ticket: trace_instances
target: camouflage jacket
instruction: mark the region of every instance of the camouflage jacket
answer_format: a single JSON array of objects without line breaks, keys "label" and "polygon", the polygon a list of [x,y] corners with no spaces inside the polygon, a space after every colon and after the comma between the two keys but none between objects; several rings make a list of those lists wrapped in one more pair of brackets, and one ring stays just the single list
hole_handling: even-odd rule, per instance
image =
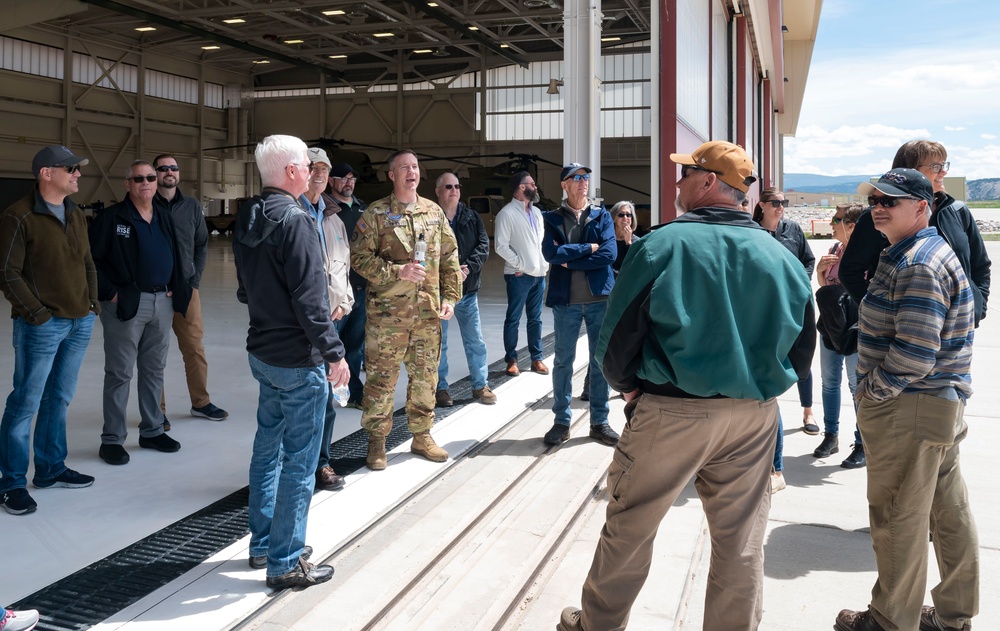
[{"label": "camouflage jacket", "polygon": [[[411,209],[391,195],[371,203],[358,221],[352,238],[351,255],[352,268],[369,281],[367,296],[375,304],[383,303],[387,306],[398,307],[412,305],[422,310],[439,311],[441,302],[457,303],[462,298],[462,277],[459,264],[456,238],[442,209],[435,203],[419,196]],[[414,259],[415,246],[422,232],[427,245],[425,279],[420,284],[398,279],[399,268]]]}]

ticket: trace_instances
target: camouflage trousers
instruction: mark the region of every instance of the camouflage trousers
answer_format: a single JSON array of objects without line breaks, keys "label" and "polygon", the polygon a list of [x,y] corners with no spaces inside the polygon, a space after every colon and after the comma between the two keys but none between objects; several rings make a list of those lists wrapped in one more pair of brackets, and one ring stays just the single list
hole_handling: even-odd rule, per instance
[{"label": "camouflage trousers", "polygon": [[400,372],[401,362],[405,365],[408,375],[406,406],[409,430],[414,434],[430,430],[434,421],[435,394],[441,344],[441,322],[437,314],[421,313],[416,309],[373,310],[369,303],[365,331],[365,360],[366,378],[361,425],[369,434],[387,436],[393,427],[392,418],[395,391]]}]

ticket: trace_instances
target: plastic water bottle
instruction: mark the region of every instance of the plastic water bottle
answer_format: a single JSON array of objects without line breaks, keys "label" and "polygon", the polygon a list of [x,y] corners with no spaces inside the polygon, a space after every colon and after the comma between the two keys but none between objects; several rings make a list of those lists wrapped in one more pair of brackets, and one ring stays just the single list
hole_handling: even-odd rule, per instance
[{"label": "plastic water bottle", "polygon": [[333,388],[332,392],[332,396],[340,407],[345,407],[348,402],[350,393],[347,385],[344,385]]},{"label": "plastic water bottle", "polygon": [[426,267],[426,262],[427,242],[426,244],[424,233],[420,233],[417,242],[414,253],[414,261],[424,267]]}]

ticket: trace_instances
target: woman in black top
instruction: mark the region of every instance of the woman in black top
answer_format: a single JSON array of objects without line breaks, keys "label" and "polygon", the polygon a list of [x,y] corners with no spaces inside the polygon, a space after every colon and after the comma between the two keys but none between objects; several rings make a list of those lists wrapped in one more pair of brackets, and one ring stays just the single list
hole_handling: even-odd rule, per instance
[{"label": "woman in black top", "polygon": [[614,223],[617,246],[617,256],[612,266],[615,277],[617,277],[630,246],[640,238],[634,234],[637,226],[637,219],[634,204],[629,201],[620,201],[611,208],[610,213]]}]

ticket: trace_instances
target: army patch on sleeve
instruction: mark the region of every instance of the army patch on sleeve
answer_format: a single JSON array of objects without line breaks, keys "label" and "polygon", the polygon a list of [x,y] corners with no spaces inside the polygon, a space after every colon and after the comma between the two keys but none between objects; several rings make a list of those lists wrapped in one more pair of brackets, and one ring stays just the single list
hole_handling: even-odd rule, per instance
[{"label": "army patch on sleeve", "polygon": [[361,231],[364,232],[369,228],[363,218],[359,218],[356,224],[356,229]]}]

